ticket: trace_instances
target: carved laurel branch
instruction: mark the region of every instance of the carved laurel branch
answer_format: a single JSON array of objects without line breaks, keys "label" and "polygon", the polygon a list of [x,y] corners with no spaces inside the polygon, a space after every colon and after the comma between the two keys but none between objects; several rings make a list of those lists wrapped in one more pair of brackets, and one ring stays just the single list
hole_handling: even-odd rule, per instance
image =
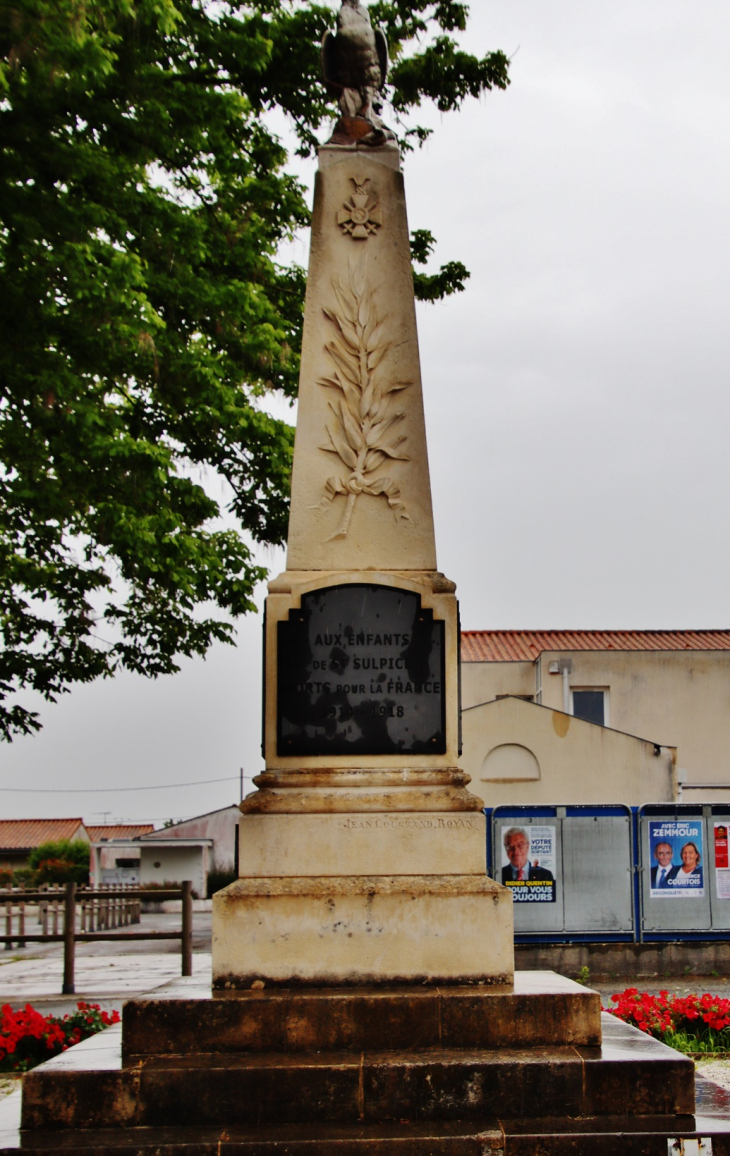
[{"label": "carved laurel branch", "polygon": [[351,272],[348,285],[336,278],[331,282],[338,308],[322,310],[337,332],[336,336],[324,346],[334,366],[332,375],[318,379],[318,384],[341,395],[328,405],[332,415],[326,426],[330,444],[321,446],[323,451],[337,456],[350,473],[345,477],[333,476],[326,480],[323,504],[330,503],[338,496],[347,497],[340,526],[328,540],[346,539],[356,500],[361,494],[385,497],[397,521],[410,519],[396,483],[388,476],[374,476],[390,460],[410,461],[410,457],[402,449],[407,437],[396,430],[404,419],[406,411],[394,407],[395,396],[413,382],[389,380],[384,363],[394,344],[385,337],[383,322],[377,312],[373,291]]}]

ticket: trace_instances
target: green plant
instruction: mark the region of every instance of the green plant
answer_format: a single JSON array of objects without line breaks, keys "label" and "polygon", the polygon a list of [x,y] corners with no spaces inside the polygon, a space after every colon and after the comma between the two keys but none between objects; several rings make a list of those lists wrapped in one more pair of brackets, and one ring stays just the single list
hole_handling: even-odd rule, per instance
[{"label": "green plant", "polygon": [[684,1054],[691,1055],[721,1054],[730,1052],[730,1031],[716,1032],[709,1028],[701,1036],[685,1031],[667,1031],[661,1038],[667,1045]]},{"label": "green plant", "polygon": [[588,985],[590,980],[590,970],[587,964],[580,968],[576,976],[576,981],[584,985]]},{"label": "green plant", "polygon": [[33,882],[37,884],[46,883],[62,884],[68,882],[75,882],[82,885],[88,884],[89,878],[90,846],[80,840],[58,840],[44,843],[33,849],[29,857],[29,866],[33,872]]}]

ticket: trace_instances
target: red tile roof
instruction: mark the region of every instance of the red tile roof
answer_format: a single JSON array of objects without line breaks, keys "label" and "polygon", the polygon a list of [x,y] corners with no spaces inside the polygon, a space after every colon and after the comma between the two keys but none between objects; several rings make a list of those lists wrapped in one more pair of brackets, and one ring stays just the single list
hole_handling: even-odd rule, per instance
[{"label": "red tile roof", "polygon": [[0,850],[22,850],[31,849],[49,841],[74,838],[85,830],[82,818],[60,819],[0,820]]},{"label": "red tile roof", "polygon": [[151,822],[147,824],[112,824],[92,826],[85,826],[92,842],[122,838],[126,839],[135,838],[141,835],[154,832],[154,826]]},{"label": "red tile roof", "polygon": [[464,662],[532,661],[542,652],[615,650],[620,651],[639,651],[730,650],[730,630],[686,631],[565,631],[557,630],[535,631],[488,630],[484,631],[463,631],[461,637],[461,657]]}]

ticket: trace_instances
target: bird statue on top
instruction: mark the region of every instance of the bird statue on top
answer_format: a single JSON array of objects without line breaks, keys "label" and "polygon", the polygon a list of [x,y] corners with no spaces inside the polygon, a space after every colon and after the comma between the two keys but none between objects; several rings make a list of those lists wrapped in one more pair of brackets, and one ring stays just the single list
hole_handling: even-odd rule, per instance
[{"label": "bird statue on top", "polygon": [[328,31],[323,38],[321,55],[323,75],[328,94],[337,97],[342,116],[329,143],[348,145],[364,144],[373,147],[395,139],[395,134],[386,127],[378,114],[382,106],[379,95],[386,83],[388,68],[388,51],[386,38],[382,29],[372,27],[368,10],[357,0],[343,0],[337,19],[337,32]]}]

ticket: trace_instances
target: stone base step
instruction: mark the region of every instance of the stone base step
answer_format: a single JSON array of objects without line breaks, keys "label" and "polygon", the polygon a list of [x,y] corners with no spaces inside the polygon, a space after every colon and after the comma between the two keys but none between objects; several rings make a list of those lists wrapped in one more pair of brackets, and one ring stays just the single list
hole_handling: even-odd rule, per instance
[{"label": "stone base step", "polygon": [[[717,1156],[730,1156],[730,1133],[717,1129],[718,1121],[698,1121],[691,1117],[686,1121],[664,1117],[625,1118],[613,1117],[579,1121],[555,1119],[525,1122],[515,1130],[515,1122],[504,1121],[504,1156],[598,1156],[679,1156],[684,1153],[697,1155],[699,1151]],[[706,1145],[700,1150],[697,1143],[701,1138]]]},{"label": "stone base step", "polygon": [[[191,982],[170,985],[170,997],[139,1001],[149,1012],[154,1026],[147,1028],[134,1007],[124,1024],[136,1046],[122,1058],[122,1025],[109,1029],[27,1074],[24,1082],[22,1135],[16,1143],[26,1153],[75,1152],[84,1156],[244,1156],[307,1156],[316,1153],[421,1156],[575,1156],[583,1151],[595,1156],[665,1156],[675,1138],[711,1137],[714,1156],[730,1156],[730,1099],[718,1087],[698,1078],[696,1107],[693,1062],[610,1015],[601,1016],[601,1044],[476,1047],[470,1042],[490,1030],[506,1034],[504,996],[514,999],[520,992],[497,993],[496,1001],[472,989],[422,993],[358,991],[345,993],[269,992],[220,999],[190,998]],[[390,1039],[431,1040],[435,1031],[440,1044],[402,1048],[381,1046]],[[143,1051],[148,1031],[160,1034],[161,1055]],[[264,1030],[290,1050],[261,1051]],[[333,1051],[312,1050],[312,1044],[336,1039],[349,1045]],[[579,991],[576,1007],[593,1015]],[[195,1049],[195,1030],[203,1032],[204,1047]],[[466,1041],[460,1046],[444,1046],[451,1039]],[[212,1050],[217,1029],[221,1050]],[[492,1008],[497,1027],[488,1025]]]},{"label": "stone base step", "polygon": [[343,1123],[482,1118],[486,1116],[583,1117],[614,1113],[618,1104],[625,1115],[692,1113],[694,1106],[694,1064],[655,1040],[635,1034],[628,1053],[611,1044],[602,1048],[462,1049],[435,1048],[404,1052],[287,1054],[255,1053],[150,1057],[136,1065],[110,1070],[75,1070],[50,1064],[28,1074],[24,1082],[23,1127],[29,1130],[116,1127],[215,1126],[291,1123]]},{"label": "stone base step", "polygon": [[[699,1150],[685,1142],[702,1138],[712,1156],[730,1156],[730,1122],[690,1117],[615,1117],[576,1120],[554,1118],[530,1121],[490,1120],[341,1125],[300,1124],[283,1126],[208,1128],[125,1128],[67,1132],[45,1131],[24,1134],[20,1143],[23,1156],[48,1156],[52,1153],[80,1156],[582,1156],[663,1156],[676,1150],[671,1142],[684,1139],[686,1152]],[[18,1156],[18,1147],[0,1148],[0,1156]]]},{"label": "stone base step", "polygon": [[[503,1132],[494,1121],[474,1122],[445,1121],[436,1123],[395,1123],[383,1125],[310,1125],[217,1128],[148,1128],[104,1129],[63,1133],[43,1131],[22,1136],[22,1156],[47,1156],[51,1153],[74,1153],[78,1156],[320,1156],[454,1156],[503,1156]],[[0,1149],[0,1156],[18,1156],[17,1149]]]},{"label": "stone base step", "polygon": [[123,1051],[126,1063],[150,1055],[215,1053],[248,1051],[287,1052],[402,1050],[427,1047],[478,1048],[599,1045],[601,1041],[601,1007],[598,993],[551,973],[516,973],[514,986],[474,986],[447,988],[254,990],[217,993],[213,999],[207,986],[186,981],[170,983],[150,997],[127,1002],[123,1012]]}]

